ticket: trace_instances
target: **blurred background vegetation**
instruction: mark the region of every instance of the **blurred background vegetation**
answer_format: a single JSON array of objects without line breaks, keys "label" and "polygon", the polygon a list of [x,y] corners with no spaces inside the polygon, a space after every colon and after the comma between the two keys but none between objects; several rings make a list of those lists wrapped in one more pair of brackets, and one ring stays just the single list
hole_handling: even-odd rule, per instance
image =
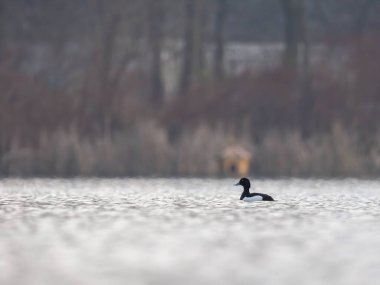
[{"label": "blurred background vegetation", "polygon": [[0,0],[0,176],[115,176],[138,175],[175,176],[207,176],[220,174],[220,155],[229,145],[240,145],[253,154],[251,172],[260,176],[314,176],[325,177],[348,176],[380,176],[380,1],[372,0],[74,0]]}]

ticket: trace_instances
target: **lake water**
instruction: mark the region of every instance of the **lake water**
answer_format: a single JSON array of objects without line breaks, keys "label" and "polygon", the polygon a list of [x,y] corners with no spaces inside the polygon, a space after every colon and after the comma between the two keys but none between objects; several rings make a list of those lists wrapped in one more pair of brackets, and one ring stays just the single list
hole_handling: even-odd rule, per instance
[{"label": "lake water", "polygon": [[380,180],[259,180],[254,183],[257,192],[270,194],[278,201],[246,203],[239,201],[241,188],[231,186],[236,180],[226,179],[77,179],[72,180],[11,179],[0,181],[0,284],[26,284],[30,285],[59,284],[246,284],[380,284]]}]

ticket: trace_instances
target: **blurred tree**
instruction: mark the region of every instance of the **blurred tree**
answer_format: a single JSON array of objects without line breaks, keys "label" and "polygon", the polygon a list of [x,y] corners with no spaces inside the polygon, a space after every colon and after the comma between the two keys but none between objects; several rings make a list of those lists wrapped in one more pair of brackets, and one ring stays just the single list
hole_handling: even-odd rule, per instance
[{"label": "blurred tree", "polygon": [[283,60],[285,66],[292,70],[296,70],[297,66],[297,60],[299,51],[298,46],[301,36],[301,32],[304,28],[302,26],[303,0],[281,0],[283,9],[283,13],[285,21],[284,29],[285,41],[285,48]]},{"label": "blurred tree", "polygon": [[3,56],[4,48],[3,50],[4,44],[4,9],[4,0],[0,0],[0,65],[2,61],[4,54]]},{"label": "blurred tree", "polygon": [[304,135],[308,135],[310,132],[310,126],[313,119],[312,112],[314,104],[314,97],[311,88],[311,84],[309,56],[309,41],[307,23],[307,13],[308,9],[307,4],[308,0],[282,0],[283,11],[285,22],[285,28],[284,32],[285,36],[285,47],[283,59],[283,63],[287,71],[293,72],[295,83],[295,88],[294,92],[298,103],[298,116],[297,120],[300,122],[301,130]]},{"label": "blurred tree", "polygon": [[343,37],[360,37],[365,33],[378,31],[380,23],[377,16],[380,8],[380,2],[376,0],[350,0],[338,1],[334,0],[316,1],[317,0],[311,1],[309,0],[311,9],[313,14],[310,20],[314,23],[315,26],[319,28],[319,32],[324,34],[325,37],[328,36],[340,39]]},{"label": "blurred tree", "polygon": [[195,10],[195,16],[196,20],[194,23],[194,61],[195,59],[194,66],[194,77],[193,79],[195,83],[200,83],[204,79],[205,63],[206,41],[207,41],[206,34],[207,20],[208,14],[207,7],[208,1],[203,1],[201,0],[196,3]]},{"label": "blurred tree", "polygon": [[[112,6],[109,1],[99,0],[90,3],[92,3],[95,14],[90,24],[94,25],[95,29],[91,35],[92,49],[92,58],[84,85],[83,108],[89,112],[89,116],[94,124],[98,123],[101,132],[110,133],[112,130],[114,111],[119,85],[126,68],[131,61],[137,57],[139,46],[139,39],[132,36],[137,25],[141,26],[141,20],[143,17],[142,9],[145,8],[132,0],[112,0]],[[140,38],[143,34],[141,30],[137,33]],[[92,94],[90,99],[86,94]]]},{"label": "blurred tree", "polygon": [[359,7],[355,23],[355,25],[354,29],[359,37],[362,37],[368,23],[370,19],[371,13],[375,5],[379,5],[380,4],[378,0],[366,0],[361,3],[358,1]]},{"label": "blurred tree", "polygon": [[228,9],[228,0],[217,0],[216,7],[214,39],[215,44],[214,57],[214,76],[217,81],[224,78],[224,67],[225,45],[226,21]]},{"label": "blurred tree", "polygon": [[182,56],[183,60],[179,85],[179,89],[180,93],[186,93],[193,83],[199,81],[202,77],[202,72],[204,68],[204,64],[205,22],[205,3],[201,0],[185,0],[185,25],[183,35],[183,52]]},{"label": "blurred tree", "polygon": [[298,71],[299,104],[299,114],[300,114],[298,119],[301,124],[301,130],[304,136],[309,135],[313,132],[311,127],[313,123],[314,117],[313,111],[315,102],[314,94],[312,89],[311,80],[310,59],[309,44],[308,21],[308,17],[307,10],[308,12],[307,0],[300,0],[298,6],[299,4],[299,29],[299,33],[300,41],[302,44],[301,69],[300,67]]},{"label": "blurred tree", "polygon": [[165,9],[163,0],[146,0],[148,15],[148,39],[150,50],[150,58],[149,91],[149,98],[151,99],[152,103],[160,105],[163,101],[164,93],[164,87],[162,77],[162,62],[161,58],[163,38],[163,28],[165,20],[164,13]]}]

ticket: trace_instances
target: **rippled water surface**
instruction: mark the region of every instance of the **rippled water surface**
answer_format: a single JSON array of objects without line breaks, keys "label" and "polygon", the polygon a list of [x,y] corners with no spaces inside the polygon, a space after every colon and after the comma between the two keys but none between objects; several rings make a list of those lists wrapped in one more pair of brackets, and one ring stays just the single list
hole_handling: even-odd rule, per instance
[{"label": "rippled water surface", "polygon": [[256,191],[271,194],[278,201],[247,203],[239,201],[241,189],[233,186],[234,180],[172,179],[62,180],[22,180],[13,179],[0,181],[0,284],[214,284],[379,284],[380,276],[380,181],[350,180],[260,180],[255,182]]}]

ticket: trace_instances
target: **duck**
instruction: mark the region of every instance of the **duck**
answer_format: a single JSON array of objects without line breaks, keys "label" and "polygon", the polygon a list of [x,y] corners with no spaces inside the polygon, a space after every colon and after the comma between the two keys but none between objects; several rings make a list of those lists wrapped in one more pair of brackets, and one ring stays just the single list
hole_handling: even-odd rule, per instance
[{"label": "duck", "polygon": [[262,201],[274,201],[274,200],[270,195],[259,193],[250,193],[249,189],[250,189],[251,186],[250,181],[249,179],[244,177],[245,178],[241,178],[238,183],[234,184],[234,186],[243,186],[244,189],[241,195],[240,200],[247,202]]}]

